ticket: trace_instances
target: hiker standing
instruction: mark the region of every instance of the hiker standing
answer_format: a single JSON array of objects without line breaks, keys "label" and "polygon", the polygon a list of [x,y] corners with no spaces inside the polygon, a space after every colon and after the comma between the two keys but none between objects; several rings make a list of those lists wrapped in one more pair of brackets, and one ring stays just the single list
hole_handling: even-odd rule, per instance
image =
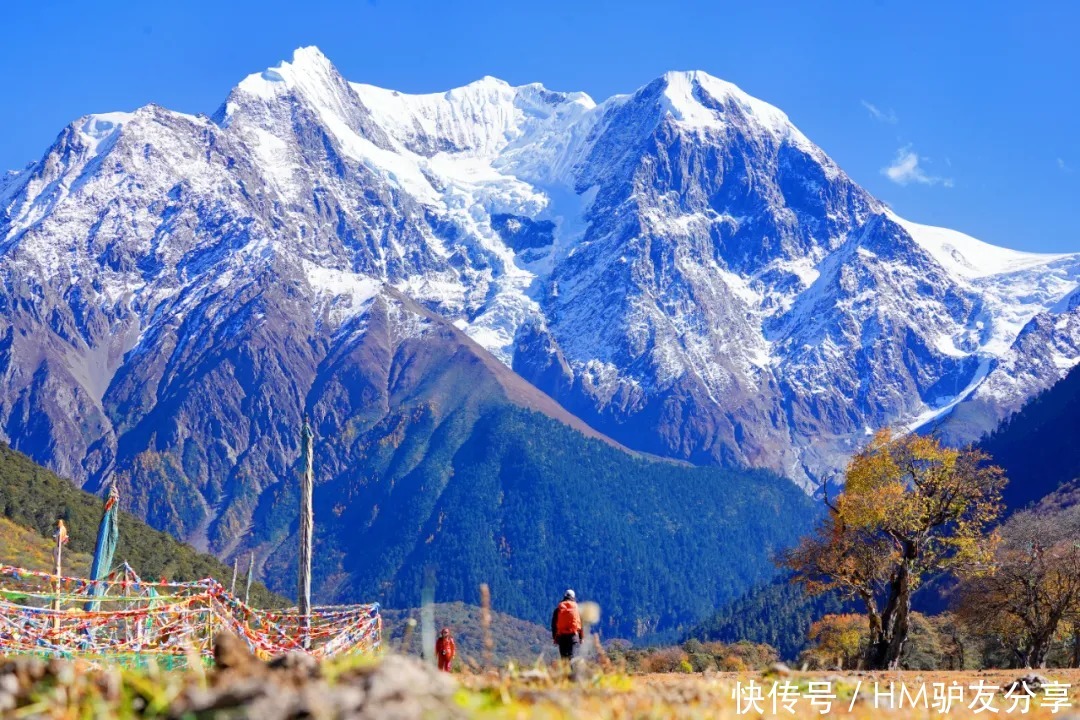
[{"label": "hiker standing", "polygon": [[559,647],[560,657],[566,659],[572,659],[576,653],[579,645],[583,640],[583,628],[576,601],[576,595],[572,589],[568,589],[553,613],[551,621],[551,630],[554,643]]},{"label": "hiker standing", "polygon": [[453,660],[456,654],[456,645],[449,628],[444,627],[440,632],[439,638],[436,640],[435,651],[439,670],[450,673]]}]

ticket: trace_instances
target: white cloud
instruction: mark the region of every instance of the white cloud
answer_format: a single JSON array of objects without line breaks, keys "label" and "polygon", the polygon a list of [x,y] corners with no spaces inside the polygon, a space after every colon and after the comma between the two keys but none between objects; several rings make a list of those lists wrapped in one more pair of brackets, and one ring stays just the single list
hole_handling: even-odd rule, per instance
[{"label": "white cloud", "polygon": [[887,112],[882,110],[872,103],[865,100],[860,100],[862,105],[874,119],[889,124],[898,124],[898,118],[894,110],[890,109]]},{"label": "white cloud", "polygon": [[923,161],[928,161],[926,157],[921,157],[909,146],[898,149],[896,157],[892,164],[882,169],[882,173],[895,183],[903,186],[913,183],[928,185],[941,185],[945,187],[953,187],[954,182],[951,178],[941,177],[928,174],[919,164]]},{"label": "white cloud", "polygon": [[1064,159],[1059,157],[1056,160],[1058,168],[1063,172],[1069,174],[1073,173],[1073,168],[1066,163]]}]

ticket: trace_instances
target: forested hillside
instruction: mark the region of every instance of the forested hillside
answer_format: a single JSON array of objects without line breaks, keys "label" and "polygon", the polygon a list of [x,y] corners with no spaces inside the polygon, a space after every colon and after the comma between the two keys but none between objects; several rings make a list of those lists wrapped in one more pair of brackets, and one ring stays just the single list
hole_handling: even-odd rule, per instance
[{"label": "forested hillside", "polygon": [[782,658],[789,661],[795,660],[806,646],[808,633],[813,622],[830,613],[848,612],[855,605],[843,601],[833,593],[815,597],[808,596],[801,586],[791,583],[787,577],[780,577],[771,582],[759,585],[722,609],[715,615],[691,630],[686,637],[706,641],[717,641],[728,643],[743,641],[766,644],[776,648]]},{"label": "forested hillside", "polygon": [[[16,523],[6,518],[0,517],[0,563],[26,569],[48,572],[54,572],[55,564],[55,540],[44,536],[36,530]],[[65,574],[75,577],[86,577],[90,570],[93,554],[76,551],[66,551],[63,558],[63,569]]]},{"label": "forested hillside", "polygon": [[[479,604],[479,584],[489,584],[495,609],[543,626],[563,590],[573,586],[582,598],[601,603],[605,637],[639,638],[661,631],[680,634],[714,610],[775,573],[771,555],[795,542],[815,521],[814,503],[794,484],[767,472],[699,467],[634,456],[540,414],[502,406],[472,421],[452,416],[438,426],[415,420],[401,438],[373,447],[365,467],[346,469],[332,481],[316,487],[316,547],[314,575],[323,600],[356,598],[377,600],[389,607],[416,607],[428,572],[433,573],[437,601]],[[283,494],[275,501],[274,516],[257,517],[257,534],[288,527],[295,514],[295,495]],[[268,575],[289,578],[296,559],[282,553],[280,565],[267,565]]]},{"label": "forested hillside", "polygon": [[1004,491],[1004,498],[1009,508],[1015,510],[1038,501],[1071,480],[1080,478],[1080,365],[1061,381],[1032,400],[980,443],[981,448],[990,454],[996,463],[1005,469],[1009,482]]},{"label": "forested hillside", "polygon": [[[14,525],[4,525],[5,561],[14,562],[22,558],[40,561],[40,543],[34,542],[20,549],[21,539],[27,539],[26,530],[34,532],[43,540],[52,536],[58,518],[63,518],[69,531],[68,549],[74,556],[68,570],[85,571],[86,555],[92,554],[102,512],[102,500],[75,487],[69,482],[38,466],[25,456],[0,442],[0,513]],[[209,555],[203,554],[164,533],[155,530],[128,513],[122,512],[119,518],[120,536],[115,558],[117,562],[127,561],[141,576],[148,579],[191,580],[213,577],[227,584],[233,570]],[[252,586],[252,603],[258,606],[282,605],[285,599],[271,593],[259,582]]]}]

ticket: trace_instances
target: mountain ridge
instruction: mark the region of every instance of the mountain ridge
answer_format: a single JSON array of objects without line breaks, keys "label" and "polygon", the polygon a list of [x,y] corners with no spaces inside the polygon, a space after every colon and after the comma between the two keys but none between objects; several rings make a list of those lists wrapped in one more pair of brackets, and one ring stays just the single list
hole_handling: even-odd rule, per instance
[{"label": "mountain ridge", "polygon": [[226,555],[247,544],[257,518],[277,517],[259,560],[267,563],[287,529],[273,498],[295,471],[296,427],[305,413],[317,424],[329,482],[348,468],[360,476],[381,447],[428,443],[439,430],[461,441],[492,408],[531,408],[628,449],[685,462],[770,468],[808,487],[837,468],[878,427],[944,423],[958,443],[975,437],[1080,360],[1079,255],[1037,257],[990,251],[968,236],[903,221],[853,181],[777,109],[703,72],[671,72],[630,93],[595,103],[585,95],[485,80],[444,93],[409,95],[348,82],[318,50],[301,49],[292,61],[243,79],[213,116],[180,114],[150,104],[131,113],[88,115],[67,127],[39,161],[0,186],[0,437],[92,490],[116,476],[130,487],[140,512],[154,524]]}]

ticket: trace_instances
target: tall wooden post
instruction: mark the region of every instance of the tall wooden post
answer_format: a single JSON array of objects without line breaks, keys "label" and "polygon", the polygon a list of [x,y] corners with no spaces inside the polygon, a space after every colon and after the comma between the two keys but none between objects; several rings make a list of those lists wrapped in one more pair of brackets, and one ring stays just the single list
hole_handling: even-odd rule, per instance
[{"label": "tall wooden post", "polygon": [[480,617],[483,640],[483,657],[485,669],[494,669],[494,642],[491,628],[492,624],[491,607],[491,594],[490,589],[487,583],[483,583],[479,586],[481,606],[481,617]]},{"label": "tall wooden post", "polygon": [[[129,606],[126,600],[129,596],[129,587],[131,580],[131,576],[129,573],[130,567],[125,561],[123,569],[122,592],[122,596],[125,600],[123,604],[124,608],[128,610]],[[130,643],[132,638],[131,625],[131,617],[125,616],[123,622],[125,640]]]},{"label": "tall wooden post", "polygon": [[61,608],[60,594],[62,589],[62,549],[67,540],[67,530],[62,519],[58,519],[57,524],[57,530],[55,534],[56,541],[55,560],[55,573],[56,577],[55,588],[55,596],[53,604],[53,608],[55,612],[53,625],[54,631],[58,632],[60,628],[60,617],[59,612]]},{"label": "tall wooden post", "polygon": [[313,526],[313,434],[306,416],[302,428],[302,450],[305,462],[300,495],[300,537],[298,605],[303,635],[303,645],[306,649],[310,647],[311,607],[310,609]]},{"label": "tall wooden post", "polygon": [[249,555],[249,563],[244,600],[245,605],[250,605],[250,596],[253,572],[254,564],[254,554],[252,551]]},{"label": "tall wooden post", "polygon": [[234,563],[232,571],[232,577],[230,587],[230,594],[235,596],[236,585],[238,566],[238,557],[234,557]]}]

